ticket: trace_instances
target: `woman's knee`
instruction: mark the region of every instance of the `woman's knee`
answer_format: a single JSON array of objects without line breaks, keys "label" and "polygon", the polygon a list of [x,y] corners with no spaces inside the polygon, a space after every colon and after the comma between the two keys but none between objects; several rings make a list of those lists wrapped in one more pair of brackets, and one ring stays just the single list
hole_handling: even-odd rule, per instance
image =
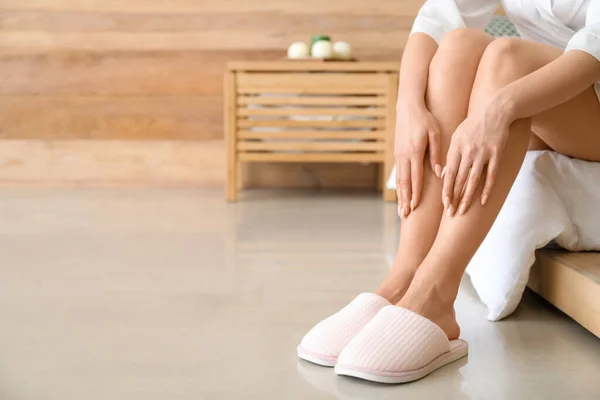
[{"label": "woman's knee", "polygon": [[481,31],[465,28],[460,28],[451,31],[444,36],[441,41],[438,49],[430,65],[430,74],[443,76],[447,77],[449,73],[456,72],[464,73],[466,68],[476,70],[479,61],[486,48],[493,40],[491,36]]},{"label": "woman's knee", "polygon": [[507,83],[517,79],[531,72],[530,63],[527,62],[526,51],[526,47],[521,39],[517,38],[499,38],[488,45],[481,59],[477,74],[481,74],[489,79],[503,83]]},{"label": "woman's knee", "polygon": [[468,28],[457,28],[447,33],[442,39],[440,43],[440,48],[444,48],[448,47],[452,49],[460,49],[466,47],[468,48],[474,45],[480,45],[485,48],[493,39],[493,37],[482,31]]}]

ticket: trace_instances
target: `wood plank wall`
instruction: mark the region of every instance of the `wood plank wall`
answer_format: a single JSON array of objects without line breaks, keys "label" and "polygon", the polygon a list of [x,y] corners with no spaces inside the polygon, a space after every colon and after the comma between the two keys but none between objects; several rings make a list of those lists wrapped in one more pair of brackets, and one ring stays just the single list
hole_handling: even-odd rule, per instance
[{"label": "wood plank wall", "polygon": [[[117,141],[168,141],[196,146],[203,140],[213,146],[222,139],[222,76],[227,60],[281,59],[288,44],[298,40],[308,40],[313,33],[325,33],[352,43],[360,60],[398,60],[414,17],[422,1],[414,0],[284,0],[274,1],[252,0],[0,0],[0,140],[57,140],[67,147],[69,141],[100,146]],[[348,174],[363,181],[359,186],[369,186],[375,183],[375,169],[368,167],[349,167]],[[303,176],[290,170],[307,171],[301,166],[281,168],[282,174]],[[248,173],[248,181],[259,183],[264,173]],[[299,181],[313,180],[306,185],[314,185],[314,177],[300,177]]]}]

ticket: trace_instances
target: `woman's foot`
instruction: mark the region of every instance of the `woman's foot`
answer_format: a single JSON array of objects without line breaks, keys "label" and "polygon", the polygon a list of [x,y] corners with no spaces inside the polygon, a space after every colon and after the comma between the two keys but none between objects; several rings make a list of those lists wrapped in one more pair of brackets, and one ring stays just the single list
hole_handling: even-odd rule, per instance
[{"label": "woman's foot", "polygon": [[364,293],[359,295],[345,307],[336,313],[318,323],[305,335],[297,349],[299,358],[324,366],[334,366],[341,351],[368,322],[383,308],[392,305],[384,298],[372,293]]},{"label": "woman's foot", "polygon": [[456,320],[453,303],[454,299],[450,300],[446,300],[434,286],[416,288],[414,284],[403,298],[396,305],[412,311],[430,320],[440,327],[446,334],[449,340],[458,339],[460,332],[460,328]]}]

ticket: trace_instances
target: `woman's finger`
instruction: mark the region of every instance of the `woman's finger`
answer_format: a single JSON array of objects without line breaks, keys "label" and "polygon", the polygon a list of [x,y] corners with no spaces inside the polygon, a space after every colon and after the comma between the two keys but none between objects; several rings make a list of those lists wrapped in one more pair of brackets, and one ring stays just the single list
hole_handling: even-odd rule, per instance
[{"label": "woman's finger", "polygon": [[398,216],[402,218],[402,199],[400,181],[400,163],[397,159],[396,162],[396,174],[395,178],[396,182],[396,192],[398,207]]},{"label": "woman's finger", "polygon": [[449,216],[453,216],[458,209],[459,203],[461,199],[471,168],[473,161],[472,156],[463,154],[461,160],[455,180],[453,193],[452,194],[452,206],[449,212]]},{"label": "woman's finger", "polygon": [[398,184],[400,188],[401,203],[401,217],[405,217],[409,214],[410,210],[411,190],[411,168],[410,161],[406,159],[401,161],[400,164],[399,177]]},{"label": "woman's finger", "polygon": [[461,199],[459,209],[459,214],[463,214],[467,211],[470,206],[475,193],[479,184],[480,179],[483,172],[484,163],[484,159],[476,159],[471,168],[464,192]]},{"label": "woman's finger", "polygon": [[423,175],[424,153],[420,154],[416,154],[412,160],[410,165],[412,185],[411,186],[412,191],[411,192],[410,210],[413,211],[419,204],[423,181]]},{"label": "woman's finger", "polygon": [[447,163],[442,173],[443,177],[442,201],[445,209],[450,210],[452,206],[452,198],[455,180],[456,176],[460,163],[461,155],[451,146],[447,156]]},{"label": "woman's finger", "polygon": [[499,165],[499,155],[493,155],[490,159],[487,168],[487,172],[486,176],[485,185],[482,192],[481,203],[483,207],[486,204],[491,194],[493,187],[495,183],[497,172]]},{"label": "woman's finger", "polygon": [[440,178],[442,170],[441,163],[441,137],[439,128],[436,123],[435,128],[431,129],[428,134],[429,144],[428,150],[429,154],[430,163],[433,171],[438,178]]}]

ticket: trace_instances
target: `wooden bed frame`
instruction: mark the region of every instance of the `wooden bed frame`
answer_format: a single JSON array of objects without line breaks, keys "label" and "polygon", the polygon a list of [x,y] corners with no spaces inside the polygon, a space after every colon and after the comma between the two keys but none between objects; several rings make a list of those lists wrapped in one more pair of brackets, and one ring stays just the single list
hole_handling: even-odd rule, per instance
[{"label": "wooden bed frame", "polygon": [[536,262],[532,268],[528,287],[572,318],[595,335],[600,337],[600,253],[588,252],[580,252],[576,253],[559,250],[552,250],[545,249],[537,251]]}]

